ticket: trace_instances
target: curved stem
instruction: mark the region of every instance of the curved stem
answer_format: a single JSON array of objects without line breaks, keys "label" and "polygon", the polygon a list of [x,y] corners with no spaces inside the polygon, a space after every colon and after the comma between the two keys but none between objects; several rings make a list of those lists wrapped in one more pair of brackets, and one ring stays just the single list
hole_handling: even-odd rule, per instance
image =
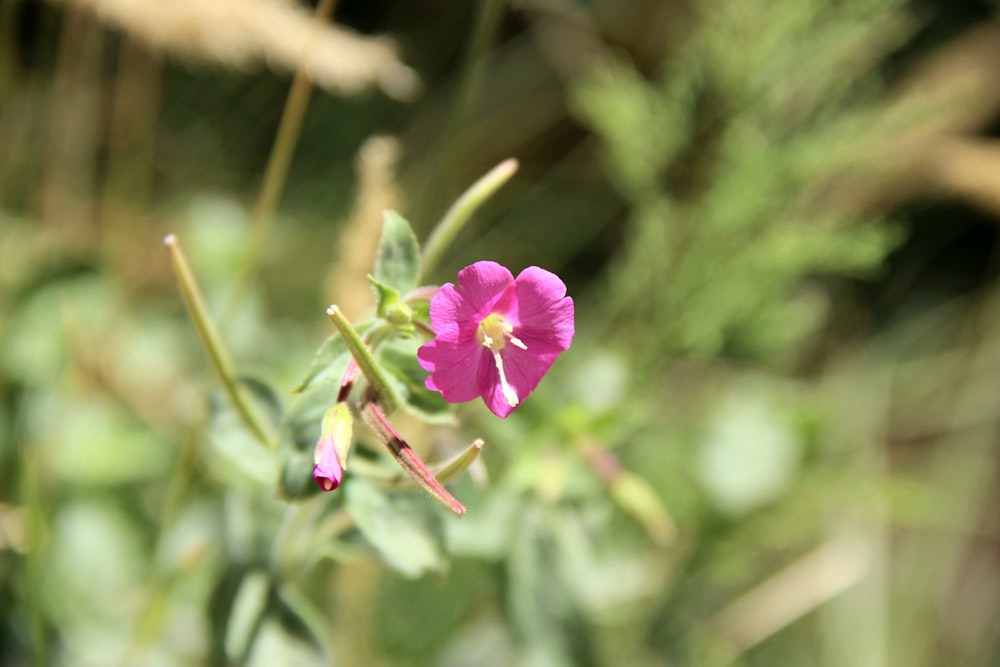
[{"label": "curved stem", "polygon": [[177,239],[174,234],[170,234],[163,239],[170,254],[184,302],[206,354],[221,383],[230,402],[246,426],[262,444],[273,449],[276,445],[276,439],[273,432],[255,410],[240,387],[235,370],[225,346],[210,316],[204,297]]},{"label": "curved stem", "polygon": [[462,194],[448,210],[427,239],[421,260],[421,276],[425,277],[433,271],[444,252],[451,244],[462,228],[476,210],[516,173],[519,165],[516,159],[510,158],[500,163],[479,179]]}]

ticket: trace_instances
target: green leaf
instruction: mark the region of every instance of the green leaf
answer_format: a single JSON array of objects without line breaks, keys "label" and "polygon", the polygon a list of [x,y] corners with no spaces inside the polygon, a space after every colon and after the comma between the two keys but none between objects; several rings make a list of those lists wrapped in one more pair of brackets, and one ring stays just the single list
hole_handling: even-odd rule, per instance
[{"label": "green leaf", "polygon": [[248,655],[255,627],[261,615],[265,613],[270,584],[268,574],[262,570],[254,570],[247,573],[240,583],[227,626],[225,643],[227,655],[232,658]]},{"label": "green leaf", "polygon": [[420,252],[419,245],[410,225],[404,218],[394,211],[385,211],[384,216],[383,230],[376,256],[374,276],[379,283],[393,288],[404,294],[414,289],[417,285],[420,266]]},{"label": "green leaf", "polygon": [[410,335],[415,331],[411,322],[413,314],[411,307],[401,299],[400,292],[369,275],[368,278],[374,289],[377,300],[377,315],[390,323],[400,333],[404,335]]},{"label": "green leaf", "polygon": [[398,290],[382,282],[373,276],[369,275],[368,279],[374,290],[376,297],[376,312],[379,317],[384,317],[387,311],[400,303],[400,294]]},{"label": "green leaf", "polygon": [[359,479],[353,477],[345,485],[345,500],[360,532],[386,563],[403,574],[414,578],[429,572],[442,573],[446,570],[448,562],[445,554],[443,532],[440,515],[433,504],[417,494],[387,495]]},{"label": "green leaf", "polygon": [[346,344],[339,333],[334,333],[327,337],[315,353],[306,374],[300,382],[291,392],[300,394],[322,375],[327,377],[330,364],[347,351]]},{"label": "green leaf", "polygon": [[[306,374],[297,386],[291,392],[296,393],[301,393],[314,383],[330,379],[335,375],[339,381],[344,368],[334,362],[344,358],[348,346],[339,332],[335,332],[326,338],[314,354]],[[374,322],[363,322],[355,327],[361,335],[366,334],[373,326]]]},{"label": "green leaf", "polygon": [[292,451],[285,455],[281,473],[279,490],[283,499],[292,500],[314,496],[320,493],[320,489],[313,479],[312,474],[314,465],[312,456],[308,453],[300,451]]},{"label": "green leaf", "polygon": [[[280,432],[282,443],[290,446],[292,450],[312,453],[320,434],[323,416],[336,401],[340,388],[340,377],[331,377],[312,383],[307,390],[300,394],[292,404],[283,419]],[[345,353],[343,357],[331,365],[331,369],[337,369],[340,373],[331,373],[332,376],[342,374],[348,362],[349,354]]]},{"label": "green leaf", "polygon": [[450,424],[454,421],[451,407],[439,393],[427,389],[424,383],[428,373],[420,365],[416,355],[417,340],[400,340],[384,346],[379,351],[381,364],[398,395],[402,400],[400,407],[414,415],[431,423],[442,424]]},{"label": "green leaf", "polygon": [[212,456],[207,460],[211,469],[225,483],[247,490],[270,489],[274,484],[280,465],[277,454],[274,450],[269,449],[256,440],[230,404],[221,400],[221,396],[216,395],[211,402],[210,425],[208,432]]}]

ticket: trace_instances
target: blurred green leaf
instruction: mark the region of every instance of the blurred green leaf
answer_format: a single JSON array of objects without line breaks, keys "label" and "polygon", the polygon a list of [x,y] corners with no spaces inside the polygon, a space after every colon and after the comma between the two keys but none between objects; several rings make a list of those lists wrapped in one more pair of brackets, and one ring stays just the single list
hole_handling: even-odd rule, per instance
[{"label": "blurred green leaf", "polygon": [[229,657],[235,661],[241,662],[250,651],[252,642],[265,615],[270,589],[269,574],[260,570],[253,570],[246,573],[241,581],[231,610],[226,629],[225,648]]},{"label": "blurred green leaf", "polygon": [[394,211],[385,211],[383,219],[383,230],[377,251],[374,275],[377,281],[404,294],[416,288],[420,267],[420,252],[419,245],[410,225],[403,217]]},{"label": "blurred green leaf", "polygon": [[387,564],[409,577],[417,577],[427,573],[442,573],[447,569],[448,561],[446,556],[440,515],[434,505],[418,494],[402,494],[386,495],[362,480],[355,477],[344,483],[344,489],[347,505],[361,533]]},{"label": "blurred green leaf", "polygon": [[[347,345],[340,333],[334,333],[327,337],[314,354],[306,374],[296,387],[292,390],[294,394],[302,392],[314,382],[330,378],[338,369],[332,365],[347,352]],[[359,330],[365,332],[370,326],[360,325]]]},{"label": "blurred green leaf", "polygon": [[279,453],[262,445],[246,428],[242,421],[226,402],[219,397],[213,402],[214,406],[209,434],[213,456],[210,460],[218,477],[228,483],[237,485],[249,489],[272,489],[279,480],[280,468]]},{"label": "blurred green leaf", "polygon": [[417,340],[399,340],[379,348],[379,358],[398,395],[404,399],[400,407],[410,413],[430,423],[439,424],[454,424],[454,418],[451,404],[447,403],[438,392],[428,390],[424,384],[428,374],[419,363],[416,354]]}]

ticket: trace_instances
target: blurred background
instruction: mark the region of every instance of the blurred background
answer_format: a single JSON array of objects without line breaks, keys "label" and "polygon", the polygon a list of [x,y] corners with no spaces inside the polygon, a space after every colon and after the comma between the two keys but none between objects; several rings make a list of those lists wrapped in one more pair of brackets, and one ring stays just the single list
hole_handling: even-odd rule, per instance
[{"label": "blurred background", "polygon": [[[1000,214],[1000,29],[995,2],[967,0],[529,0],[462,2],[235,0],[0,0],[0,665],[680,666],[765,665],[883,666],[1000,665],[1000,293],[997,282]],[[404,423],[415,443],[442,449],[483,436],[485,467],[452,486],[470,513],[456,520],[420,494],[381,494],[350,478],[335,494],[292,499],[275,487],[275,461],[243,449],[186,313],[161,238],[179,235],[238,368],[283,410],[330,327],[323,310],[335,301],[353,318],[364,319],[374,303],[366,281],[385,208],[400,210],[423,239],[463,189],[508,156],[521,169],[460,234],[432,277],[442,283],[479,258],[557,271],[577,303],[577,339],[529,401],[502,423],[476,403],[459,407],[460,425],[438,429]]]}]

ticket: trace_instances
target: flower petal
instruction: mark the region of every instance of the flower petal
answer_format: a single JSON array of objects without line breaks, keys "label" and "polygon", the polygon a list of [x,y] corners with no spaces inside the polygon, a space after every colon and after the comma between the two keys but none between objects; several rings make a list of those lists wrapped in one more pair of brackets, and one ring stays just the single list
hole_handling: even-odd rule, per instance
[{"label": "flower petal", "polygon": [[[483,359],[478,370],[477,377],[478,395],[480,395],[488,409],[500,418],[506,418],[516,407],[509,404],[504,396],[499,374],[492,355],[487,352],[487,357]],[[518,399],[521,400],[521,395],[518,391]],[[506,359],[502,351],[501,356]]]},{"label": "flower petal", "polygon": [[479,261],[461,270],[458,274],[458,290],[469,308],[468,312],[478,321],[487,315],[497,310],[498,302],[512,299],[514,295],[506,293],[515,285],[514,277],[507,268],[495,262],[489,261]]},{"label": "flower petal", "polygon": [[342,479],[343,471],[337,455],[336,448],[331,440],[321,442],[316,455],[313,476],[320,488],[324,491],[332,491],[338,487]]},{"label": "flower petal", "polygon": [[418,360],[422,367],[432,373],[425,379],[425,386],[430,390],[440,392],[446,401],[454,403],[473,400],[480,395],[477,367],[484,363],[484,356],[489,356],[486,350],[473,337],[470,341],[456,343],[438,338],[420,347],[417,352]]},{"label": "flower petal", "polygon": [[572,298],[566,296],[566,285],[556,275],[544,269],[532,266],[521,272],[516,281],[517,307],[518,322],[515,326],[516,334],[527,346],[529,351],[547,354],[562,352],[570,346],[575,332],[574,319],[574,304]]},{"label": "flower petal", "polygon": [[433,296],[430,303],[430,316],[432,328],[436,337],[456,341],[460,334],[461,322],[470,321],[474,316],[455,286],[450,283],[445,283]]},{"label": "flower petal", "polygon": [[537,387],[540,381],[548,371],[559,354],[539,354],[528,351],[512,348],[506,355],[510,346],[501,353],[504,359],[505,370],[508,382],[515,390],[522,403]]}]

